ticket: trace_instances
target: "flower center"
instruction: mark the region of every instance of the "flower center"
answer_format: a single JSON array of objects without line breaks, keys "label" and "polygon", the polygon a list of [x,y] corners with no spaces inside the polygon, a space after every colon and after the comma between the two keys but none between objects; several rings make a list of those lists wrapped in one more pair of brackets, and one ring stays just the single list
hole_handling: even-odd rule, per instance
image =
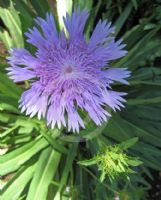
[{"label": "flower center", "polygon": [[70,66],[68,66],[65,70],[66,75],[67,74],[71,74],[73,72],[73,68]]}]

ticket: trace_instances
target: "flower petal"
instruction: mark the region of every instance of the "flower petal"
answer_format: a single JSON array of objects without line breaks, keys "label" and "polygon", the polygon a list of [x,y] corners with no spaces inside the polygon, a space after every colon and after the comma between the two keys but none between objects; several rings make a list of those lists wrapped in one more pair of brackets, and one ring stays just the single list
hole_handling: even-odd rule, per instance
[{"label": "flower petal", "polygon": [[53,14],[46,14],[46,21],[40,17],[39,16],[36,20],[35,18],[36,23],[40,26],[43,32],[43,34],[47,40],[47,41],[51,43],[56,44],[58,43],[58,34],[56,28],[54,19],[52,15]]},{"label": "flower petal", "polygon": [[83,33],[84,27],[86,23],[87,19],[89,15],[89,13],[85,10],[81,11],[79,7],[78,9],[75,9],[71,17],[67,13],[65,18],[64,16],[64,21],[67,31],[68,31],[70,40],[78,39],[77,40],[83,39]]},{"label": "flower petal", "polygon": [[114,31],[114,27],[111,27],[111,23],[107,23],[107,22],[105,19],[102,23],[101,21],[101,19],[96,26],[91,36],[90,40],[88,44],[88,46],[90,49],[94,49],[98,47],[100,45],[101,45],[108,39],[109,35],[113,33]]},{"label": "flower petal", "polygon": [[27,50],[23,49],[17,49],[15,48],[10,51],[11,56],[7,58],[9,65],[12,66],[7,68],[9,77],[15,81],[13,82],[18,82],[27,80],[35,77],[36,76],[34,70],[37,64],[37,61]]},{"label": "flower petal", "polygon": [[10,78],[11,79],[15,82],[19,82],[31,79],[35,77],[35,73],[33,71],[29,70],[26,68],[19,67],[15,66],[7,68],[8,72],[9,70],[8,75]]},{"label": "flower petal", "polygon": [[130,75],[130,71],[127,70],[127,68],[111,68],[106,71],[106,75],[111,82],[109,83],[113,83],[113,81],[114,81],[120,82],[127,85],[129,84],[128,81],[125,80],[126,77],[127,79]]},{"label": "flower petal", "polygon": [[21,111],[22,112],[26,111],[26,115],[30,115],[31,118],[37,114],[39,119],[43,117],[44,118],[46,113],[48,100],[48,95],[42,93],[42,88],[39,88],[39,85],[36,85],[36,84],[32,86],[31,89],[28,90],[23,93],[19,101],[20,105]]},{"label": "flower petal", "polygon": [[104,100],[104,102],[115,111],[117,110],[115,109],[120,110],[121,107],[123,107],[125,106],[121,103],[126,102],[124,98],[123,100],[122,96],[128,95],[126,93],[113,91],[107,90],[106,91],[105,90],[103,94]]}]

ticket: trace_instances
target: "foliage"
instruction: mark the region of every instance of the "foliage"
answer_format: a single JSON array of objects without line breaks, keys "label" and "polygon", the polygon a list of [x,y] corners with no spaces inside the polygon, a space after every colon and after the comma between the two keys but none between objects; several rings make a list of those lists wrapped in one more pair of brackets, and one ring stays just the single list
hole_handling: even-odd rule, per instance
[{"label": "foliage", "polygon": [[[83,200],[88,199],[101,200],[114,199],[117,195],[122,199],[128,199],[133,200],[146,199],[145,195],[150,186],[145,177],[153,178],[149,169],[161,170],[161,121],[160,117],[161,103],[161,63],[157,61],[161,55],[161,39],[160,35],[161,27],[161,14],[159,1],[151,4],[151,10],[147,9],[149,2],[144,0],[140,1],[136,0],[124,1],[114,0],[102,1],[82,0],[69,0],[67,5],[74,6],[79,4],[81,8],[86,7],[92,12],[86,30],[87,39],[93,28],[100,17],[109,19],[115,24],[118,36],[122,36],[127,45],[128,55],[125,57],[111,64],[115,67],[128,67],[132,72],[132,76],[129,80],[131,86],[125,86],[115,85],[116,90],[128,91],[128,99],[126,107],[122,112],[117,113],[112,113],[113,117],[105,124],[101,127],[96,127],[87,119],[88,128],[81,131],[79,135],[69,134],[65,133],[56,129],[52,130],[46,127],[44,121],[40,121],[36,118],[30,119],[20,112],[18,108],[18,100],[24,88],[29,87],[27,82],[16,85],[8,79],[5,69],[7,65],[5,61],[6,53],[0,55],[0,152],[2,155],[0,159],[1,193],[2,199],[9,200],[14,199],[41,200],[60,199],[65,200],[69,198]],[[32,47],[26,44],[24,38],[24,32],[34,23],[33,18],[38,15],[43,17],[48,10],[53,12],[58,26],[59,24],[57,13],[60,17],[55,1],[31,0],[0,0],[0,17],[2,26],[0,28],[0,39],[5,44],[7,49],[14,46],[19,47],[25,46],[32,52]],[[102,144],[106,146],[111,144],[120,143],[137,136],[139,140],[128,152],[129,156],[139,157],[144,164],[136,168],[137,173],[129,176],[131,181],[124,182],[115,180],[111,183],[107,177],[102,183],[100,182],[98,168],[95,166],[88,167],[76,164],[82,160],[87,160],[98,154],[102,148]],[[71,6],[65,9],[71,10]]]},{"label": "foliage", "polygon": [[129,180],[129,178],[128,174],[133,173],[135,173],[136,172],[132,170],[131,167],[135,167],[140,165],[142,162],[138,160],[138,158],[130,156],[127,155],[124,151],[137,142],[137,138],[133,138],[123,142],[118,145],[114,145],[114,146],[111,145],[107,146],[107,145],[102,147],[102,150],[95,156],[92,159],[88,160],[79,161],[78,163],[85,166],[89,166],[95,164],[97,164],[99,170],[101,171],[100,180],[102,183],[104,180],[106,175],[110,180],[111,182],[116,179],[123,178],[127,178],[125,179]]}]

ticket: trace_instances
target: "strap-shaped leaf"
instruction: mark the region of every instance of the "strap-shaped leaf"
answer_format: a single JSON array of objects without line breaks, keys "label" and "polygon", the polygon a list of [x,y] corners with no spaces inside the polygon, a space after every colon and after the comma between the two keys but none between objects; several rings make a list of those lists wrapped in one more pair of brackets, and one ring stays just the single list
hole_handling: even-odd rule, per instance
[{"label": "strap-shaped leaf", "polygon": [[43,200],[47,199],[48,189],[51,182],[57,170],[58,165],[60,160],[61,154],[55,151],[50,147],[46,149],[41,153],[39,160],[37,164],[37,166],[33,179],[31,183],[27,197],[27,200]]},{"label": "strap-shaped leaf", "polygon": [[70,170],[71,170],[74,158],[75,158],[77,151],[78,143],[73,143],[71,146],[66,159],[66,163],[65,163],[63,172],[61,176],[60,184],[57,192],[54,198],[54,200],[60,199],[59,198],[60,194],[62,191],[62,190],[65,186],[66,185]]},{"label": "strap-shaped leaf", "polygon": [[[24,43],[22,35],[21,24],[18,14],[18,13],[13,6],[13,4],[14,3],[10,2],[10,6],[8,8],[4,8],[0,7],[0,17],[3,21],[5,25],[8,29],[11,35],[11,36],[13,43],[11,45],[18,47],[23,47]],[[0,38],[3,39],[3,37]]]},{"label": "strap-shaped leaf", "polygon": [[21,93],[21,88],[17,86],[7,77],[8,76],[0,72],[0,92],[4,94],[4,95],[8,95],[9,96],[17,99],[17,101]]},{"label": "strap-shaped leaf", "polygon": [[29,143],[1,157],[0,162],[0,174],[1,176],[7,174],[16,170],[20,168],[19,167],[27,161],[33,156],[44,148],[48,146],[48,142],[43,138],[36,140]]},{"label": "strap-shaped leaf", "polygon": [[28,183],[32,177],[36,167],[37,162],[36,164],[31,165],[27,165],[24,169],[20,170],[21,171],[17,173],[11,182],[4,187],[4,190],[2,190],[2,194],[0,199],[3,199],[8,200],[15,199],[13,200],[19,199],[20,196],[25,187]]}]

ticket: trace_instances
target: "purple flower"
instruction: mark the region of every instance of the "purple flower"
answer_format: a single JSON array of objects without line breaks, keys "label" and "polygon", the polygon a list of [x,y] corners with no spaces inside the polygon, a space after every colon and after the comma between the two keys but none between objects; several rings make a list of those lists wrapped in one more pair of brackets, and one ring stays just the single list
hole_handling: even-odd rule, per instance
[{"label": "purple flower", "polygon": [[85,111],[95,123],[96,125],[100,125],[110,117],[110,115],[106,109],[106,105],[114,110],[120,109],[125,101],[122,97],[127,93],[117,92],[112,90],[110,85],[117,81],[125,84],[129,83],[125,80],[130,74],[128,70],[124,68],[110,68],[109,61],[111,61],[123,57],[128,51],[122,50],[126,45],[121,44],[122,40],[115,41],[115,37],[113,36],[114,28],[106,21],[99,21],[94,30],[89,41],[86,41],[83,32],[88,16],[88,12],[78,9],[73,12],[71,17],[67,14],[64,20],[67,34],[65,34],[63,30],[59,33],[57,32],[54,20],[52,14],[46,14],[46,20],[39,17],[35,20],[41,31],[35,27],[26,33],[27,38],[27,42],[35,46],[37,49],[34,56],[29,53],[26,49],[17,49],[15,48],[10,51],[10,56],[7,61],[11,65],[8,69],[10,78],[17,82],[28,80],[31,84],[31,88],[23,93],[19,102],[23,113],[25,111],[31,118],[37,114],[39,119],[44,117],[47,121],[47,124],[54,128],[56,124],[59,129],[62,125],[68,127],[68,131],[79,132],[80,127],[85,128],[84,122],[80,115],[80,110]]}]

